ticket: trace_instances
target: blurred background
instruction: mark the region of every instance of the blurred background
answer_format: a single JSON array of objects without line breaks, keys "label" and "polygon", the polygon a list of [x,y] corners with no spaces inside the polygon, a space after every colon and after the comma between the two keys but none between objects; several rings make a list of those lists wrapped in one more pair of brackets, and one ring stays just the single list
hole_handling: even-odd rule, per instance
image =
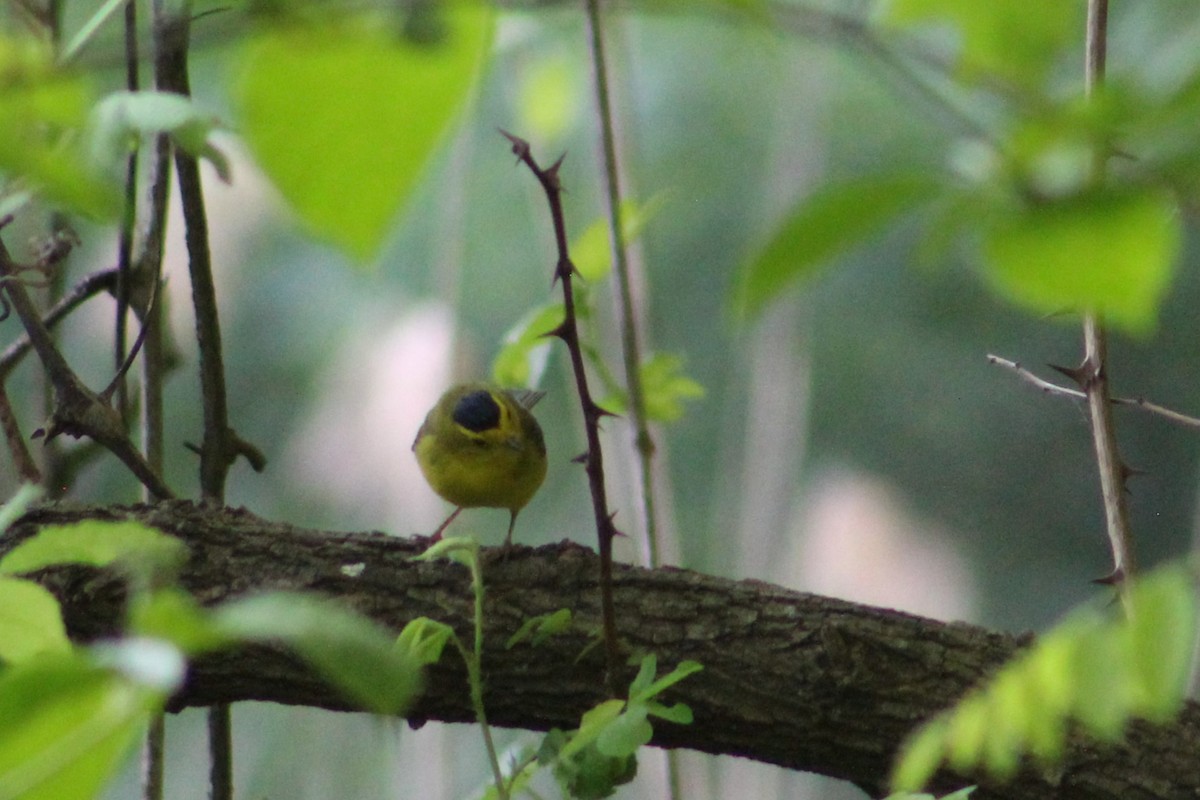
[{"label": "blurred background", "polygon": [[[642,201],[660,193],[665,202],[632,248],[646,351],[676,354],[704,391],[675,423],[655,428],[658,505],[666,562],[731,578],[757,578],[798,589],[1015,631],[1041,628],[1090,596],[1111,566],[1085,412],[1071,401],[1046,397],[985,359],[992,352],[1054,378],[1044,364],[1074,365],[1083,353],[1076,321],[1034,318],[999,299],[954,248],[922,260],[915,221],[842,258],[810,285],[783,296],[755,321],[737,322],[729,305],[738,270],[790,206],[820,184],[905,164],[937,166],[966,132],[960,114],[854,43],[816,30],[770,30],[730,14],[674,10],[610,18],[609,56],[625,192]],[[543,163],[562,154],[567,223],[576,236],[602,215],[599,144],[584,29],[577,8],[546,7],[500,14],[494,47],[471,107],[449,135],[378,259],[367,270],[305,234],[231,133],[220,142],[234,161],[232,185],[205,174],[227,365],[231,423],[271,461],[261,476],[239,463],[231,474],[228,500],[265,517],[323,529],[429,533],[450,509],[422,481],[409,447],[425,413],[448,384],[487,375],[505,334],[532,308],[552,299],[553,240],[543,195],[496,128],[526,137]],[[472,796],[489,776],[476,728],[428,724],[419,731],[363,716],[244,704],[234,708],[237,788],[244,798],[454,798]],[[1131,410],[1118,411],[1118,434],[1127,463],[1141,472],[1129,486],[1138,554],[1146,566],[1188,552],[1195,532],[1198,434]],[[1114,391],[1198,413],[1199,290],[1191,242],[1155,332],[1141,340],[1113,337],[1110,370]],[[520,517],[515,540],[531,546],[566,538],[594,546],[584,472],[570,461],[584,445],[564,352],[556,343],[540,382],[547,395],[537,409],[551,455],[547,484]],[[168,249],[168,310],[181,364],[167,384],[168,482],[184,495],[196,494],[196,460],[183,443],[199,441],[201,425],[188,283],[178,218]],[[1114,6],[1110,68],[1170,77],[1197,57],[1200,23],[1189,3],[1161,1]],[[739,760],[682,754],[686,798],[859,798],[854,787]],[[623,531],[617,558],[638,563],[643,531],[630,423],[613,418],[605,422],[609,489]],[[171,798],[203,798],[206,770],[203,712],[190,711],[167,720],[167,792]],[[73,365],[98,387],[109,379],[112,306],[101,299],[62,329]],[[83,502],[136,501],[136,487],[103,457],[82,468],[67,496]],[[200,101],[227,115],[222,47],[209,42],[196,54],[194,86]],[[599,340],[613,369],[621,364],[610,282],[591,286]],[[78,275],[112,264],[115,245],[107,230],[84,228],[71,267]],[[504,511],[474,510],[459,517],[457,531],[497,545],[508,521]],[[662,758],[646,750],[637,780],[620,797],[663,797]],[[36,396],[35,370],[27,363],[12,380],[10,394]],[[1080,81],[1081,54],[1063,58],[1063,85]],[[109,796],[135,796],[133,766]],[[518,745],[534,737],[504,730],[501,741]]]}]

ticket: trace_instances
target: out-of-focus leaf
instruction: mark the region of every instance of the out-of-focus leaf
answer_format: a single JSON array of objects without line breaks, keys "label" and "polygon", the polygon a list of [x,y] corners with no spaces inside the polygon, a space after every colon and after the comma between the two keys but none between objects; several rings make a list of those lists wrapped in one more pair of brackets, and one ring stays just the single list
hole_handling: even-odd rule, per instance
[{"label": "out-of-focus leaf", "polygon": [[421,617],[408,622],[395,641],[394,647],[396,651],[424,666],[432,665],[439,661],[445,646],[454,636],[454,630],[444,623],[425,617]]},{"label": "out-of-focus leaf", "polygon": [[1124,646],[1129,654],[1133,678],[1132,699],[1134,713],[1156,722],[1166,722],[1178,713],[1180,700],[1185,695],[1191,670],[1197,621],[1196,601],[1192,589],[1192,578],[1184,568],[1157,571],[1135,584],[1130,604],[1133,609],[1131,623],[1125,629],[1126,639]]},{"label": "out-of-focus leaf", "polygon": [[528,65],[518,89],[517,108],[522,122],[518,129],[524,131],[526,138],[536,141],[558,141],[576,121],[583,104],[584,95],[578,64],[563,51],[539,58]]},{"label": "out-of-focus leaf", "polygon": [[362,261],[373,256],[447,127],[467,97],[490,39],[491,16],[485,4],[457,2],[438,5],[427,41],[413,42],[402,37],[384,20],[365,15],[348,20],[329,18],[315,24],[277,25],[250,38],[245,45],[235,95],[240,127],[259,163],[306,225],[317,235],[330,240]]},{"label": "out-of-focus leaf", "polygon": [[1107,321],[1134,333],[1147,333],[1155,323],[1159,303],[1170,285],[1182,242],[1182,229],[1174,201],[1167,195],[1154,189],[1138,188],[1131,190],[1110,189],[1044,204],[1030,203],[1008,214],[997,214],[984,232],[984,250],[988,274],[999,289],[1015,301],[1041,314],[1069,309],[1097,312]]},{"label": "out-of-focus leaf", "polygon": [[[660,422],[675,422],[684,415],[684,402],[705,397],[704,387],[683,373],[684,363],[682,358],[673,354],[660,352],[652,355],[641,366],[641,378],[647,416],[650,420]],[[606,410],[615,414],[626,414],[629,403],[627,393],[622,390],[604,398],[599,404]]]},{"label": "out-of-focus leaf", "polygon": [[940,184],[925,176],[903,175],[886,175],[823,186],[800,203],[752,258],[741,266],[733,306],[741,317],[753,317],[769,302],[795,282],[810,279],[835,257],[862,243],[899,217],[934,197]]},{"label": "out-of-focus leaf", "polygon": [[230,643],[229,638],[221,632],[218,626],[211,618],[211,612],[203,607],[186,591],[176,588],[158,589],[134,600],[131,605],[128,628],[131,633],[146,637],[157,638],[171,643],[190,656],[206,653],[220,648]]},{"label": "out-of-focus leaf", "polygon": [[0,663],[17,664],[43,652],[67,652],[71,649],[57,600],[48,590],[33,582],[15,578],[0,577]]},{"label": "out-of-focus leaf", "polygon": [[[579,274],[587,281],[596,282],[608,276],[614,265],[607,217],[601,217],[592,222],[571,246],[572,261]],[[622,200],[619,207],[619,216],[623,241],[628,245],[639,238],[650,221],[666,204],[666,194],[661,192],[651,197],[646,203],[642,204],[632,198]]]},{"label": "out-of-focus leaf", "polygon": [[968,81],[999,81],[1034,89],[1068,48],[1081,25],[1080,21],[1082,4],[1057,2],[1029,3],[1024,0],[994,0],[984,3],[964,3],[957,0],[889,0],[881,17],[887,23],[901,27],[930,24],[951,26],[958,38],[958,68],[960,77]]},{"label": "out-of-focus leaf", "polygon": [[118,564],[122,570],[136,578],[148,580],[151,576],[173,571],[186,559],[188,550],[182,542],[158,530],[130,520],[113,522],[109,521],[85,520],[78,523],[48,526],[10,551],[0,562],[0,574],[24,573],[54,565],[72,563],[101,567]]},{"label": "out-of-focus leaf", "polygon": [[991,774],[1001,778],[1013,774],[1027,751],[1049,765],[1061,752],[1068,727],[1080,729],[1104,741],[1118,741],[1132,716],[1163,723],[1179,712],[1185,696],[1197,620],[1196,599],[1189,570],[1181,565],[1169,565],[1131,583],[1127,602],[1131,618],[1086,607],[1071,614],[1039,642],[1010,661],[995,676],[952,708],[920,728],[903,747],[891,780],[895,791],[918,791],[944,761],[957,771],[971,771],[981,765]]},{"label": "out-of-focus leaf", "polygon": [[116,186],[103,180],[99,171],[86,160],[78,145],[77,133],[83,128],[92,98],[92,89],[81,76],[55,66],[49,49],[31,37],[19,40],[0,37],[0,172],[26,182],[28,187],[71,209],[93,217],[113,217],[121,206]]},{"label": "out-of-focus leaf", "polygon": [[58,654],[36,658],[0,673],[0,769],[0,800],[88,800],[95,797],[134,744],[150,713],[160,708],[165,696],[95,663],[88,653]]},{"label": "out-of-focus leaf", "polygon": [[299,593],[278,592],[230,602],[213,613],[222,634],[242,640],[280,643],[294,650],[348,697],[368,710],[383,714],[400,713],[419,693],[421,685],[421,664],[409,654],[394,649],[394,636],[369,619],[329,600]]},{"label": "out-of-focus leaf", "polygon": [[531,310],[505,334],[503,344],[492,365],[492,380],[499,385],[506,387],[520,387],[537,385],[545,368],[552,342],[547,335],[562,324],[565,315],[562,303],[553,303]]},{"label": "out-of-focus leaf", "polygon": [[0,508],[0,532],[5,531],[35,503],[41,498],[44,493],[40,486],[30,483],[23,483],[13,497]]},{"label": "out-of-focus leaf", "polygon": [[98,103],[92,112],[90,123],[92,138],[92,158],[97,165],[108,167],[123,163],[124,156],[143,138],[160,133],[167,133],[177,146],[195,157],[208,159],[225,182],[231,179],[229,164],[223,153],[212,144],[209,137],[219,122],[212,114],[201,109],[193,99],[169,92],[149,91],[121,91],[110,94]]}]

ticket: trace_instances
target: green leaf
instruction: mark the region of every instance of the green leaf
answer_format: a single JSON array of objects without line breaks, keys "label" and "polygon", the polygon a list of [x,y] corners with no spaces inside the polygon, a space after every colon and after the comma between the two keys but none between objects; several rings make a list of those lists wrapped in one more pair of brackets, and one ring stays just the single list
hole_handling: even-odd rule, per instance
[{"label": "green leaf", "polygon": [[161,708],[163,696],[93,662],[89,655],[56,655],[29,660],[0,674],[0,768],[0,800],[88,800],[96,796],[130,750],[150,713]]},{"label": "green leaf", "polygon": [[[648,420],[672,423],[683,416],[685,401],[703,398],[706,393],[704,387],[684,373],[684,360],[678,355],[667,353],[655,353],[641,364],[640,375]],[[615,414],[627,414],[629,402],[627,391],[620,390],[602,399],[600,404],[605,410]]]},{"label": "green leaf", "polygon": [[1039,313],[1054,313],[1066,308],[1099,313],[1104,319],[1133,333],[1147,333],[1154,325],[1159,304],[1168,289],[1180,251],[1182,232],[1176,206],[1169,196],[1156,190],[1142,188],[1130,190],[1109,189],[1051,203],[1027,205],[1009,214],[998,216],[984,232],[984,250],[988,274],[998,289],[1017,302]]},{"label": "green leaf", "polygon": [[992,0],[986,3],[964,3],[959,0],[890,0],[882,16],[885,22],[901,27],[924,23],[947,24],[957,33],[959,42],[958,69],[960,77],[967,81],[1008,82],[1029,88],[1036,87],[1072,43],[1077,31],[1081,29],[1079,4],[1058,2],[1030,3],[1025,0]]},{"label": "green leaf", "polygon": [[560,758],[568,759],[592,744],[608,725],[621,714],[626,704],[624,700],[614,699],[600,703],[587,711],[581,717],[579,729],[571,735],[570,739],[561,749],[558,754]]},{"label": "green leaf", "polygon": [[534,647],[538,646],[551,636],[561,634],[569,629],[573,620],[571,609],[563,608],[556,611],[526,619],[520,627],[507,641],[505,645],[505,649],[511,649],[517,644],[528,639]]},{"label": "green leaf", "polygon": [[7,531],[12,524],[18,519],[35,503],[43,496],[44,492],[39,485],[28,483],[23,483],[13,497],[0,508],[0,532]]},{"label": "green leaf", "polygon": [[944,758],[945,744],[948,728],[948,722],[945,716],[939,716],[931,722],[924,725],[903,744],[891,778],[891,787],[899,792],[914,792],[925,786],[935,773]]},{"label": "green leaf", "polygon": [[67,653],[72,649],[64,626],[58,601],[48,590],[33,582],[16,578],[0,577],[0,661],[15,665],[43,652]]},{"label": "green leaf", "polygon": [[690,707],[683,703],[676,703],[669,707],[656,702],[649,702],[646,704],[650,715],[678,724],[692,724],[694,716]]},{"label": "green leaf", "polygon": [[89,216],[105,218],[115,216],[121,206],[116,185],[106,181],[88,162],[78,144],[77,134],[83,127],[92,98],[92,89],[82,76],[56,67],[50,49],[31,37],[17,40],[0,37],[0,74],[3,84],[0,93],[0,170],[6,177],[20,179],[52,201]]},{"label": "green leaf", "polygon": [[421,664],[409,654],[394,649],[394,637],[373,621],[329,600],[299,593],[277,592],[227,603],[214,613],[214,619],[224,635],[247,641],[281,643],[295,651],[349,698],[368,710],[383,714],[398,714],[417,696],[421,685]]},{"label": "green leaf", "polygon": [[101,567],[116,565],[134,577],[147,580],[153,575],[175,571],[188,556],[187,547],[180,541],[158,530],[133,521],[106,521],[88,520],[71,524],[47,526],[9,552],[0,562],[0,574],[26,573],[49,566],[72,563]]},{"label": "green leaf", "polygon": [[362,261],[375,255],[401,206],[413,188],[422,169],[468,95],[490,39],[491,18],[487,5],[460,2],[438,5],[440,40],[414,43],[399,36],[392,26],[366,15],[348,19],[328,17],[316,24],[277,26],[256,35],[244,45],[235,97],[240,127],[257,160],[304,223],[317,235],[338,245]]},{"label": "green leaf", "polygon": [[1002,779],[1017,770],[1022,753],[1031,752],[1044,763],[1053,764],[1062,751],[1066,733],[1071,724],[1104,741],[1118,741],[1132,716],[1164,723],[1179,711],[1186,694],[1198,609],[1188,568],[1173,564],[1132,582],[1129,588],[1130,619],[1088,606],[1071,614],[1038,642],[1000,669],[992,679],[917,732],[903,747],[892,777],[894,789],[914,791],[922,787],[943,760],[963,772],[982,762],[990,773]]},{"label": "green leaf", "polygon": [[798,205],[754,256],[741,266],[733,301],[734,310],[743,318],[753,317],[792,284],[813,278],[821,267],[853,247],[861,244],[902,215],[935,196],[939,183],[924,176],[886,175],[822,186]]},{"label": "green leaf", "polygon": [[[629,693],[630,697],[642,700],[653,698],[669,687],[702,670],[703,666],[698,662],[687,660],[682,662],[670,673],[648,684],[643,685],[638,681],[642,676],[641,671],[630,688]],[[643,671],[648,663],[643,659]],[[651,662],[651,677],[653,677],[653,662]]]},{"label": "green leaf", "polygon": [[423,666],[433,665],[439,661],[445,646],[455,635],[453,627],[426,617],[420,617],[407,623],[395,641],[394,648],[401,655]]},{"label": "green leaf", "polygon": [[1189,572],[1181,567],[1159,569],[1133,585],[1129,604],[1133,610],[1130,623],[1124,627],[1125,643],[1132,672],[1132,712],[1152,721],[1166,722],[1177,714],[1186,695],[1193,655],[1197,618],[1196,601]]},{"label": "green leaf", "polygon": [[472,537],[445,537],[435,542],[420,554],[411,558],[412,561],[431,561],[443,558],[471,567],[472,563],[478,560],[479,544]]},{"label": "green leaf", "polygon": [[128,628],[131,633],[163,640],[171,643],[191,657],[222,648],[230,643],[229,639],[212,619],[209,611],[205,609],[186,591],[176,588],[168,588],[154,591],[135,598],[131,605]]},{"label": "green leaf", "polygon": [[231,178],[228,160],[210,141],[210,135],[219,122],[212,114],[200,108],[193,99],[175,93],[146,90],[137,92],[121,91],[112,93],[99,102],[92,111],[90,122],[92,159],[96,164],[109,169],[123,163],[125,157],[142,139],[165,132],[179,148],[196,157],[209,159],[223,181],[229,182]]},{"label": "green leaf", "polygon": [[493,362],[491,371],[493,381],[503,387],[537,386],[545,368],[551,348],[551,342],[548,335],[562,324],[565,314],[562,303],[552,303],[529,311],[504,335],[504,343]]},{"label": "green leaf", "polygon": [[[597,282],[608,276],[614,265],[607,217],[601,217],[592,222],[570,247],[573,265],[586,282]],[[638,240],[650,220],[665,206],[666,194],[659,192],[643,205],[638,203],[634,198],[626,198],[620,202],[618,215],[620,220],[623,241],[627,245]]]},{"label": "green leaf", "polygon": [[643,704],[630,704],[629,708],[608,724],[596,739],[596,748],[603,755],[616,758],[630,757],[642,746],[650,742],[654,731],[647,719],[647,711]]}]

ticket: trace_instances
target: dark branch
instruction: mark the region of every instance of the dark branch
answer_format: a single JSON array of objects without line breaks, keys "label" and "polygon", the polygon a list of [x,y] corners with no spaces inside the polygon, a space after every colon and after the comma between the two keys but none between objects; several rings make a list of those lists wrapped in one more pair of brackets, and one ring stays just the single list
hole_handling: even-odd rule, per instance
[{"label": "dark branch", "polygon": [[[619,637],[636,652],[654,652],[665,669],[685,659],[697,659],[706,669],[678,685],[666,700],[687,702],[695,713],[694,725],[656,724],[654,745],[734,755],[850,780],[881,797],[894,752],[915,725],[948,705],[1020,649],[1017,638],[966,624],[947,624],[748,581],[737,582],[677,569],[648,570],[616,564],[613,575]],[[415,617],[426,615],[450,624],[464,637],[470,631],[472,602],[466,569],[449,563],[411,563],[425,542],[376,534],[317,532],[264,521],[242,511],[210,511],[180,501],[147,508],[33,512],[0,541],[0,553],[44,525],[90,518],[138,518],[182,538],[193,552],[181,580],[205,603],[272,589],[309,590],[336,596],[396,630]],[[607,696],[604,659],[594,648],[580,659],[600,621],[597,557],[591,550],[567,543],[532,549],[518,546],[504,559],[486,561],[487,603],[484,654],[488,715],[493,724],[535,730],[577,726],[580,713]],[[974,800],[1195,798],[1200,791],[1200,708],[1190,704],[1176,724],[1162,728],[1135,723],[1122,746],[1073,741],[1055,774],[1025,770],[1010,784],[998,784],[981,775],[938,775],[938,792],[978,782]],[[345,709],[347,704],[291,657],[261,647],[198,662],[173,708],[251,700]],[[69,630],[83,640],[114,633],[123,614],[120,584],[81,569],[64,569],[40,577],[64,602]],[[409,715],[415,725],[427,719],[467,723],[474,720],[462,663],[449,654],[429,672],[429,689]],[[572,630],[535,648],[525,643],[507,651],[503,644],[526,618],[569,606],[577,616]]]},{"label": "dark branch", "polygon": [[564,320],[552,333],[563,341],[568,351],[584,421],[587,449],[582,461],[588,478],[600,558],[600,591],[602,610],[600,623],[608,662],[609,686],[615,695],[618,691],[616,676],[621,650],[615,627],[615,612],[612,588],[612,542],[616,532],[607,500],[602,452],[599,433],[599,421],[606,414],[593,399],[590,389],[578,329],[578,319],[572,281],[576,270],[570,258],[559,173],[565,154],[549,167],[543,169],[533,156],[528,142],[507,132],[500,131],[512,144],[513,152],[531,171],[542,187],[547,199],[556,240],[557,258],[554,275],[556,281],[561,281],[564,305]]}]

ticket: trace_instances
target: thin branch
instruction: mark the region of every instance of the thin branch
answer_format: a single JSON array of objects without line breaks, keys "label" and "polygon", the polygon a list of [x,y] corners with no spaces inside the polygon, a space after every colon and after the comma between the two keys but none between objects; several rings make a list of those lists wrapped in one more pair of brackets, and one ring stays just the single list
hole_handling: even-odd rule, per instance
[{"label": "thin branch", "polygon": [[618,674],[621,663],[621,652],[617,636],[612,584],[612,543],[616,530],[608,505],[599,435],[599,420],[607,414],[592,398],[579,337],[573,282],[575,268],[570,258],[558,171],[562,163],[562,157],[548,168],[542,169],[533,157],[528,142],[506,132],[500,131],[512,144],[513,152],[531,171],[540,183],[549,204],[558,255],[553,279],[561,281],[564,301],[564,321],[552,334],[561,339],[567,347],[583,414],[587,450],[581,457],[589,481],[600,560],[600,584],[602,615],[602,628],[607,664],[606,672],[609,689],[614,695],[619,694]]},{"label": "thin branch", "polygon": [[[85,301],[103,291],[114,293],[117,281],[117,271],[113,269],[92,272],[60,298],[42,318],[42,325],[50,331],[61,321]],[[0,381],[4,380],[30,350],[33,342],[26,333],[6,348],[0,356]]]},{"label": "thin branch", "polygon": [[600,125],[605,203],[616,282],[624,367],[630,414],[635,431],[634,445],[638,454],[648,566],[655,567],[660,564],[660,554],[652,463],[656,448],[650,431],[640,367],[642,360],[638,329],[638,317],[633,298],[631,268],[621,217],[621,188],[613,112],[610,94],[604,32],[599,0],[585,0],[585,20],[593,70],[594,91]]},{"label": "thin branch", "polygon": [[[1081,390],[1054,383],[1041,378],[1018,363],[993,354],[988,354],[987,359],[989,363],[1011,370],[1021,379],[1046,394],[1082,401],[1087,400],[1087,394]],[[1118,397],[1110,397],[1111,404],[1136,408],[1183,426],[1200,429],[1200,418],[1187,415],[1160,405],[1141,397]]]},{"label": "thin branch", "polygon": [[0,380],[0,425],[21,481],[38,485],[42,483],[43,477],[26,445],[25,439],[22,434],[4,384]]},{"label": "thin branch", "polygon": [[150,467],[129,439],[119,415],[95,393],[88,389],[73,371],[55,345],[22,282],[15,278],[17,268],[4,244],[0,240],[0,277],[4,278],[3,286],[27,333],[41,361],[48,381],[53,390],[53,406],[50,419],[43,433],[48,441],[63,433],[77,437],[85,436],[91,438],[117,456],[143,484],[158,498],[171,498],[173,494],[155,470]]}]

